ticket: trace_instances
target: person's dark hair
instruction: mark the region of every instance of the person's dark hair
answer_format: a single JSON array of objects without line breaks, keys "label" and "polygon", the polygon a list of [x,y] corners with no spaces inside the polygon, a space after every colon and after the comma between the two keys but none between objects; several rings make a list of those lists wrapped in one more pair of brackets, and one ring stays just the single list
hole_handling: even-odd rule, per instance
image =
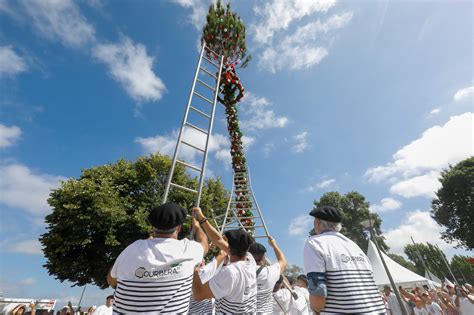
[{"label": "person's dark hair", "polygon": [[248,251],[251,253],[257,263],[260,263],[263,259],[266,252],[266,249],[262,244],[255,242],[251,244]]},{"label": "person's dark hair", "polygon": [[107,299],[105,300],[114,299],[114,295],[110,295],[105,298]]}]

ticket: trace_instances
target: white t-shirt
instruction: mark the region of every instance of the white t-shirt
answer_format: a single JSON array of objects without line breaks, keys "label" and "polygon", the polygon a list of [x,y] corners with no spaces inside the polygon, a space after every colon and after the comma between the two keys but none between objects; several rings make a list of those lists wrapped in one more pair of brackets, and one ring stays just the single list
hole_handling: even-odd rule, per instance
[{"label": "white t-shirt", "polygon": [[415,307],[414,309],[413,307],[413,311],[415,315],[430,315],[426,308],[422,307],[422,308]]},{"label": "white t-shirt", "polygon": [[358,246],[352,241],[340,233],[331,231],[310,237],[306,242],[304,250],[304,260],[305,270],[307,274],[312,272],[325,273],[326,275],[327,294],[325,307],[321,314],[366,313],[385,313],[385,306],[373,278],[372,268],[368,258]]},{"label": "white t-shirt", "polygon": [[430,303],[432,304],[427,304],[425,307],[431,315],[442,315],[443,313],[442,308],[435,302]]},{"label": "white t-shirt", "polygon": [[111,272],[112,277],[117,278],[118,284],[114,296],[114,313],[138,314],[175,313],[184,313],[188,311],[192,285],[192,281],[195,265],[201,262],[203,257],[203,247],[198,243],[187,239],[179,240],[168,238],[156,238],[144,240],[138,240],[125,248],[116,260]]},{"label": "white t-shirt", "polygon": [[401,308],[398,302],[396,295],[392,292],[391,291],[389,296],[386,296],[387,302],[387,306],[390,311],[390,314],[393,315],[401,315],[402,313]]},{"label": "white t-shirt", "polygon": [[[272,314],[272,299],[273,301],[272,292],[274,287],[280,276],[280,264],[277,262],[271,265],[263,267],[260,272],[257,276],[257,312],[259,313]],[[260,267],[261,266],[257,266],[257,272]]]},{"label": "white t-shirt", "polygon": [[471,303],[469,299],[463,296],[464,297],[460,297],[459,302],[459,308],[461,315],[470,315],[474,314],[474,304]]},{"label": "white t-shirt", "polygon": [[304,288],[299,287],[295,286],[292,290],[297,294],[298,298],[296,299],[292,298],[290,305],[290,310],[291,314],[300,315],[307,315],[309,310],[308,307],[308,303],[306,299],[306,292],[308,295],[308,300],[309,298],[309,292]]},{"label": "white t-shirt", "polygon": [[288,314],[290,311],[291,293],[286,288],[282,288],[276,292],[273,293],[273,300],[272,304],[273,312],[274,315],[276,314],[280,315],[281,314]]},{"label": "white t-shirt", "polygon": [[101,305],[94,311],[93,315],[112,315],[113,309],[113,307],[112,306],[108,307],[105,305]]},{"label": "white t-shirt", "polygon": [[[214,314],[214,305],[215,299],[206,299],[198,302],[191,296],[190,304],[188,314]],[[218,271],[223,265],[217,266],[217,262],[215,258],[212,261],[205,265],[200,268],[198,272],[200,279],[203,284],[208,282]]]},{"label": "white t-shirt", "polygon": [[216,313],[256,313],[256,296],[257,292],[256,277],[256,263],[252,255],[248,253],[246,259],[228,264],[227,266],[223,266],[221,270],[213,277],[209,281],[209,285],[214,297],[216,298],[215,307]]}]

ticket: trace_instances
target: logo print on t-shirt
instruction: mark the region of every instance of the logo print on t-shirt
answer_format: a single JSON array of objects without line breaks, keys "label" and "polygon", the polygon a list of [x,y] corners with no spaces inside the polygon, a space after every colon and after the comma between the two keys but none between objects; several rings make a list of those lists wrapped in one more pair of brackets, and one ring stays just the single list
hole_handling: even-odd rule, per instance
[{"label": "logo print on t-shirt", "polygon": [[154,270],[148,270],[144,267],[138,267],[135,272],[135,276],[140,279],[144,279],[143,278],[147,279],[160,278],[174,275],[179,273],[181,269],[182,265],[181,263],[177,263],[172,265],[171,266],[164,269]]},{"label": "logo print on t-shirt", "polygon": [[352,262],[365,262],[365,259],[363,255],[361,254],[358,256],[348,256],[344,254],[341,254],[341,261],[345,263]]}]

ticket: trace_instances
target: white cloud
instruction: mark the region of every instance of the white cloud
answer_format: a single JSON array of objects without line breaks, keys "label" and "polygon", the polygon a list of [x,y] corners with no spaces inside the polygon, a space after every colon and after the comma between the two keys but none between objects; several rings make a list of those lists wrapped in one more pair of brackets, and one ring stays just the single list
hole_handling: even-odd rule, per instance
[{"label": "white cloud", "polygon": [[373,212],[378,213],[389,212],[398,209],[402,206],[401,202],[395,199],[391,198],[383,198],[378,205],[371,205],[370,207],[370,211]]},{"label": "white cloud", "polygon": [[336,0],[316,0],[312,1],[300,0],[274,0],[261,6],[254,6],[254,12],[262,22],[258,24],[249,26],[255,35],[255,40],[259,43],[267,43],[271,42],[275,32],[287,29],[292,22],[299,20],[306,16],[309,16],[317,12],[327,12],[331,7],[335,5]]},{"label": "white cloud", "polygon": [[443,249],[449,249],[453,246],[445,242],[441,239],[441,233],[443,229],[437,224],[431,216],[429,211],[424,211],[416,210],[407,214],[402,224],[398,228],[391,229],[384,233],[386,241],[390,248],[390,251],[403,256],[403,250],[406,245],[412,243],[410,237],[412,237],[417,242],[422,243],[429,242],[432,244],[436,244]]},{"label": "white cloud", "polygon": [[300,214],[292,219],[288,228],[288,233],[293,236],[299,236],[308,235],[308,233],[313,226],[314,219],[310,216],[307,214]]},{"label": "white cloud", "polygon": [[247,93],[245,97],[241,106],[242,110],[248,118],[240,121],[240,125],[243,129],[254,130],[260,129],[281,128],[287,126],[289,119],[283,116],[278,116],[268,107],[272,104],[264,97],[257,97],[251,93]]},{"label": "white cloud", "polygon": [[[27,66],[23,58],[17,55],[11,46],[0,46],[0,76],[12,76],[27,70]],[[1,137],[1,132],[0,135]]]},{"label": "white cloud", "polygon": [[408,198],[419,196],[423,196],[429,198],[435,197],[435,192],[442,186],[438,179],[439,175],[439,171],[432,171],[426,174],[418,176],[412,177],[406,180],[402,180],[392,185],[390,189],[390,193],[396,194]]},{"label": "white cloud", "polygon": [[32,239],[28,240],[25,240],[15,243],[9,245],[7,249],[7,250],[11,252],[15,252],[24,254],[37,255],[42,255],[42,248],[40,243],[38,239]]},{"label": "white cloud", "polygon": [[206,1],[198,0],[170,0],[173,2],[185,8],[191,8],[191,13],[189,17],[191,23],[196,29],[200,31],[204,25],[206,20],[207,10],[207,5]]},{"label": "white cloud", "polygon": [[263,151],[263,155],[266,159],[267,158],[272,154],[270,153],[274,150],[275,146],[273,143],[265,143],[262,150]]},{"label": "white cloud", "polygon": [[309,148],[308,140],[307,139],[308,133],[309,132],[305,131],[301,133],[294,136],[293,135],[293,140],[295,143],[292,148],[296,153],[301,153],[305,151],[305,150]]},{"label": "white cloud", "polygon": [[9,127],[2,124],[0,124],[0,148],[5,148],[10,146],[13,145],[16,140],[18,140],[21,135],[21,130],[18,126],[13,126]]},{"label": "white cloud", "polygon": [[474,97],[474,86],[470,86],[457,91],[453,97],[454,101],[459,102],[467,101],[468,100],[472,100]]},{"label": "white cloud", "polygon": [[43,174],[37,174],[33,172],[26,166],[19,164],[0,165],[0,168],[0,197],[0,202],[10,207],[21,209],[34,215],[43,216],[49,212],[50,208],[47,201],[51,189],[57,187],[60,180],[65,179],[62,177]]},{"label": "white cloud", "polygon": [[347,12],[340,15],[333,15],[324,22],[318,20],[297,28],[295,32],[278,40],[278,44],[274,45],[268,45],[264,48],[259,60],[259,67],[267,70],[273,73],[287,68],[291,70],[307,69],[321,62],[329,53],[328,49],[325,47],[330,40],[320,36],[341,28],[348,24],[352,18],[353,12]]},{"label": "white cloud", "polygon": [[128,38],[124,37],[119,44],[100,44],[94,47],[92,51],[94,57],[106,64],[112,77],[117,80],[132,98],[137,101],[155,101],[161,99],[166,88],[161,79],[154,74],[153,69],[153,58],[147,55],[145,46],[140,43],[136,44]]},{"label": "white cloud", "polygon": [[334,179],[326,179],[328,180],[323,180],[319,182],[304,189],[305,192],[313,192],[321,189],[325,189],[333,187],[335,187],[336,180]]},{"label": "white cloud", "polygon": [[430,115],[434,115],[439,113],[441,112],[441,108],[437,107],[439,108],[434,108],[430,113]]},{"label": "white cloud", "polygon": [[85,17],[81,15],[80,11],[76,4],[71,0],[23,0],[22,4],[31,21],[39,32],[45,37],[51,40],[59,40],[63,45],[75,48],[79,48],[95,41],[95,30],[93,26],[88,23]]},{"label": "white cloud", "polygon": [[449,121],[440,126],[435,126],[428,129],[418,138],[395,153],[393,157],[393,161],[383,166],[379,166],[371,168],[366,171],[365,176],[369,181],[374,182],[387,181],[392,183],[391,191],[408,198],[418,196],[432,196],[434,191],[438,186],[437,179],[439,172],[450,164],[454,164],[472,155],[474,151],[473,144],[473,122],[474,114],[469,112],[456,116],[450,117]]},{"label": "white cloud", "polygon": [[19,281],[20,284],[23,285],[33,285],[37,283],[37,279],[32,277],[28,277],[30,278],[26,278]]}]

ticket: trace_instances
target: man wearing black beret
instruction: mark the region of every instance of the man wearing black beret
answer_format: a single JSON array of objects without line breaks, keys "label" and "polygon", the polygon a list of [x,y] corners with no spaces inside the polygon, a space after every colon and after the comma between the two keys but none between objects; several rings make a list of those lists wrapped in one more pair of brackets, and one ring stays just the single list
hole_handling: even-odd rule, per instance
[{"label": "man wearing black beret", "polygon": [[256,281],[256,263],[252,255],[248,253],[249,247],[254,241],[251,235],[242,229],[229,230],[224,233],[224,237],[211,225],[203,214],[200,208],[193,208],[193,215],[198,221],[208,236],[211,242],[219,248],[227,253],[229,257],[229,263],[217,272],[208,282],[203,284],[198,274],[198,269],[196,269],[193,281],[193,291],[194,299],[198,301],[206,299],[215,298],[215,308],[216,314],[256,313],[256,296],[257,292]]},{"label": "man wearing black beret", "polygon": [[114,314],[132,314],[187,313],[189,306],[192,284],[192,280],[195,266],[201,262],[208,249],[207,237],[200,227],[197,221],[193,219],[193,226],[196,241],[186,239],[178,240],[178,234],[186,217],[186,210],[174,203],[166,203],[151,210],[148,217],[148,222],[152,225],[154,237],[144,240],[137,240],[122,251],[116,260],[107,279],[109,284],[116,288],[113,308]]},{"label": "man wearing black beret", "polygon": [[358,245],[340,233],[343,216],[339,209],[328,206],[321,206],[311,211],[310,215],[314,217],[314,230],[316,234],[307,240],[304,249],[304,260],[305,270],[307,274],[310,305],[313,310],[322,314],[385,314],[385,307],[373,278],[372,268],[369,260]]}]

